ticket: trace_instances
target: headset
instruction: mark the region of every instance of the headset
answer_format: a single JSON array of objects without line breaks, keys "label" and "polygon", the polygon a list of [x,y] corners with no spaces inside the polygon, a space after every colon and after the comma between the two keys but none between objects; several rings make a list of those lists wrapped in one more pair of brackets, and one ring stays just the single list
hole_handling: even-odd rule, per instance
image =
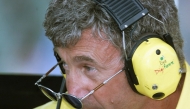
[{"label": "headset", "polygon": [[[175,49],[172,38],[168,32],[162,36],[155,33],[147,33],[142,35],[140,39],[136,40],[134,45],[131,51],[127,54],[125,45],[125,35],[124,30],[145,16],[148,15],[158,21],[162,22],[150,15],[148,10],[143,6],[139,0],[93,0],[103,8],[111,15],[118,25],[122,33],[123,44],[123,48],[125,53],[125,71],[127,78],[129,84],[133,91],[141,95],[143,95],[156,100],[161,100],[173,93],[176,89],[180,80],[181,76],[179,60],[177,55]],[[58,54],[55,54],[57,60],[59,60]],[[60,69],[64,72],[63,68]]]},{"label": "headset", "polygon": [[[175,91],[178,85],[179,81],[181,77],[180,70],[180,66],[178,58],[174,48],[170,45],[168,41],[163,39],[158,35],[153,33],[147,33],[146,35],[142,36],[142,38],[136,42],[125,61],[126,71],[127,69],[126,74],[130,85],[133,90],[138,93],[149,97],[153,99],[160,100],[166,97]],[[165,37],[170,37],[168,33]]]},{"label": "headset", "polygon": [[123,47],[125,54],[125,70],[128,82],[131,87],[135,92],[153,99],[158,100],[164,99],[164,98],[173,93],[176,89],[180,80],[181,76],[179,60],[177,55],[175,49],[172,38],[168,32],[162,36],[154,33],[147,33],[142,35],[140,39],[136,40],[134,46],[127,56],[125,44],[125,35],[124,30],[145,16],[148,15],[154,19],[162,23],[164,27],[165,27],[163,22],[150,15],[147,9],[143,7],[143,6],[139,0],[93,0],[97,3],[103,8],[111,15],[118,25],[122,33],[123,43]]}]

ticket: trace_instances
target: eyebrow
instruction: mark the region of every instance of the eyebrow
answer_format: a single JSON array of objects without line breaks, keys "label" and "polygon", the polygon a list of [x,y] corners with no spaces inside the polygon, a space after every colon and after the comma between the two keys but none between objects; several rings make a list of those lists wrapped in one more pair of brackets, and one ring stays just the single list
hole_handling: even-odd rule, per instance
[{"label": "eyebrow", "polygon": [[83,56],[75,56],[73,60],[76,62],[80,62],[85,61],[95,63],[97,62],[93,59],[87,56],[81,55]]},{"label": "eyebrow", "polygon": [[[84,61],[91,62],[95,64],[98,63],[93,59],[88,56],[82,55],[80,56],[75,56],[73,60],[75,61],[73,62],[80,62]],[[57,52],[57,48],[55,47],[53,48],[54,52]],[[63,62],[65,61],[63,60],[62,60]]]}]

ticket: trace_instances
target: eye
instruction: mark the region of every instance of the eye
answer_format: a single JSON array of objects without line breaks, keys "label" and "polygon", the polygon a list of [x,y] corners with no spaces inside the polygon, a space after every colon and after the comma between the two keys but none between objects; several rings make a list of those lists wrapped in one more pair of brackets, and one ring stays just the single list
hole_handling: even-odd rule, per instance
[{"label": "eye", "polygon": [[96,70],[96,68],[95,67],[91,67],[91,66],[86,65],[85,64],[84,69],[83,71],[87,73],[91,72],[95,72]]}]

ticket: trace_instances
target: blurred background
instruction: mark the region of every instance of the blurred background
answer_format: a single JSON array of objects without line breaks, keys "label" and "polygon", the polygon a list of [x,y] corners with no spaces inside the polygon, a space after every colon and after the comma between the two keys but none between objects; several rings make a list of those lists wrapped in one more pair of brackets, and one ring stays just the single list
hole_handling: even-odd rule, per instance
[{"label": "blurred background", "polygon": [[[56,63],[56,61],[54,57],[52,48],[53,48],[52,44],[49,39],[46,38],[44,34],[45,34],[42,24],[43,24],[44,16],[50,0],[0,0],[0,102],[0,108],[5,109],[29,109],[45,103],[49,101],[34,84],[46,71]],[[190,5],[190,0],[182,0],[180,1],[176,0],[176,4],[179,10],[179,15],[181,31],[182,35],[184,39],[184,51],[186,59],[190,64],[190,51],[189,47],[190,39],[190,16],[189,12],[190,10],[189,3]],[[48,86],[56,92],[58,92],[62,78],[59,68],[57,68],[48,78],[43,81],[45,86]]]},{"label": "blurred background", "polygon": [[[56,63],[56,61],[53,55],[52,44],[44,35],[44,30],[42,26],[46,9],[50,0],[0,0],[0,74],[12,74],[41,75],[47,71],[51,67]],[[190,52],[188,43],[190,42],[190,36],[189,38],[190,33],[189,28],[190,30],[190,14],[188,14],[190,10],[189,3],[190,5],[190,0],[183,0],[179,1],[175,1],[179,10],[179,16],[182,36],[183,36],[185,42],[184,45],[184,50],[186,59],[190,64]],[[57,68],[52,75],[60,75],[59,69]]]}]

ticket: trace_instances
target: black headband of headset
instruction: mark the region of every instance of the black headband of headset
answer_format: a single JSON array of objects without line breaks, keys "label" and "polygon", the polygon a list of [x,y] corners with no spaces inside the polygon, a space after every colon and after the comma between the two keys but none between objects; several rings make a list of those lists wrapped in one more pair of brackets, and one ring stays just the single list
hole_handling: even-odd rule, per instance
[{"label": "black headband of headset", "polygon": [[119,27],[121,30],[122,31],[140,19],[144,16],[148,14],[148,10],[145,8],[143,6],[140,2],[139,0],[93,0],[105,9],[114,19],[117,23]]}]

